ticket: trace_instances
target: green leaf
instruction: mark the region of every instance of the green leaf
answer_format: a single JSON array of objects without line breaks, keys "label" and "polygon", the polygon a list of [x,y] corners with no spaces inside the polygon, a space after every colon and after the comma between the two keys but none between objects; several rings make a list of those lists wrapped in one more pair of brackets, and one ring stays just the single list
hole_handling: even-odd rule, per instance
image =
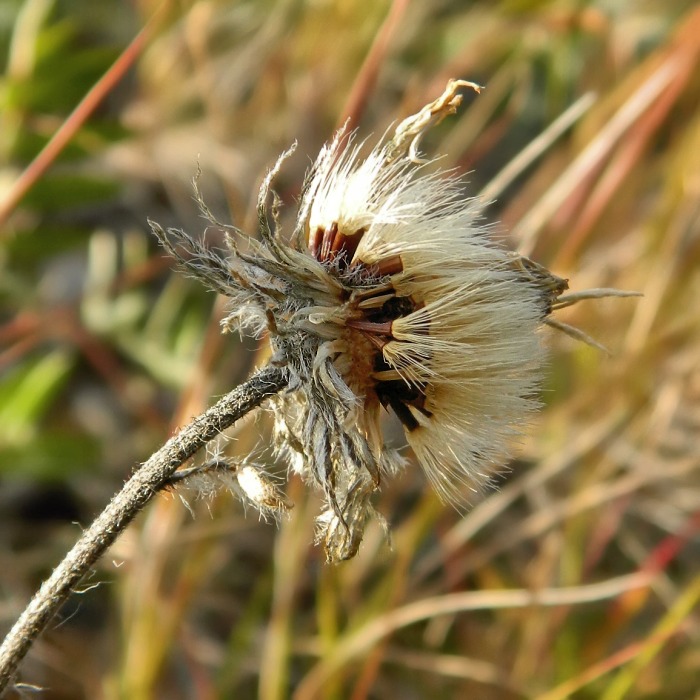
[{"label": "green leaf", "polygon": [[35,184],[23,201],[22,205],[38,211],[48,212],[59,211],[72,207],[101,202],[115,197],[119,190],[118,184],[105,179],[68,174],[54,174],[46,176]]},{"label": "green leaf", "polygon": [[3,477],[7,476],[46,480],[62,480],[78,472],[83,472],[100,463],[100,448],[97,440],[87,436],[55,432],[48,432],[34,437],[25,445],[0,447],[0,473]]},{"label": "green leaf", "polygon": [[0,380],[0,445],[12,446],[25,444],[33,439],[38,427],[37,422],[50,407],[53,400],[68,378],[74,365],[72,355],[64,350],[57,350],[40,358],[26,361]]}]

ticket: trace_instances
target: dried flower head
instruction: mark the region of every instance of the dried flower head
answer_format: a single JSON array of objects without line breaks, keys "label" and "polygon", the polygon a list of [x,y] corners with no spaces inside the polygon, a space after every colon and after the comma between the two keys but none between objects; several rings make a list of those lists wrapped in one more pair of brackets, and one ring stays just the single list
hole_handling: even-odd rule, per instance
[{"label": "dried flower head", "polygon": [[273,361],[289,369],[290,389],[276,399],[275,446],[295,471],[324,491],[328,510],[319,517],[319,536],[331,561],[354,556],[368,518],[376,513],[369,501],[384,476],[403,466],[403,459],[384,445],[380,420],[383,409],[394,413],[404,427],[407,439],[434,488],[446,502],[462,503],[470,491],[480,490],[507,457],[512,441],[538,403],[536,398],[542,354],[538,329],[556,305],[566,304],[566,281],[496,243],[481,220],[481,201],[464,197],[462,182],[452,174],[438,171],[417,155],[420,136],[459,105],[458,88],[472,83],[451,80],[442,96],[396,127],[395,133],[363,156],[364,147],[343,129],[323,149],[305,180],[295,230],[285,237],[278,222],[279,201],[270,184],[290,151],[283,154],[262,184],[258,202],[259,240],[247,236],[236,228],[218,223],[199,198],[205,216],[226,232],[230,255],[224,258],[181,231],[151,226],[163,244],[189,271],[232,301],[224,327],[268,335],[273,350]]}]

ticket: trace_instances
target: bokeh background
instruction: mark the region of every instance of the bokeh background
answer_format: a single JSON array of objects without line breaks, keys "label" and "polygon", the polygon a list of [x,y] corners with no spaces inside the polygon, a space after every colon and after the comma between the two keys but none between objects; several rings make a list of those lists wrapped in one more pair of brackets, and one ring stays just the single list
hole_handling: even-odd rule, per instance
[{"label": "bokeh background", "polygon": [[[485,212],[508,242],[570,280],[572,291],[599,286],[642,291],[644,298],[587,301],[559,315],[609,347],[610,356],[555,332],[545,333],[550,355],[541,413],[496,488],[462,514],[438,502],[415,466],[385,484],[377,505],[392,524],[392,547],[373,526],[355,560],[330,568],[312,540],[318,498],[293,478],[287,490],[296,507],[280,525],[262,522],[228,493],[206,501],[188,495],[195,519],[175,494],[161,495],[115,545],[22,665],[22,680],[42,687],[44,699],[389,698],[560,699],[697,698],[700,681],[700,111],[700,8],[691,0],[514,0],[462,2],[455,0],[138,0],[0,0],[0,628],[7,630],[38,585],[127,477],[170,433],[245,378],[266,357],[253,341],[219,334],[223,302],[174,270],[148,233],[147,217],[200,235],[204,230],[190,187],[199,163],[204,198],[219,217],[254,232],[256,191],[265,170],[294,139],[300,144],[276,185],[291,212],[304,170],[336,127],[346,119],[375,136],[439,95],[450,76],[485,84],[482,95],[465,94],[463,109],[429,134],[422,147],[465,173],[474,192],[494,201]],[[234,454],[265,453],[268,426],[263,418],[240,425],[227,445]],[[38,168],[28,165],[59,128],[71,137]],[[74,109],[97,84],[96,107]]]}]

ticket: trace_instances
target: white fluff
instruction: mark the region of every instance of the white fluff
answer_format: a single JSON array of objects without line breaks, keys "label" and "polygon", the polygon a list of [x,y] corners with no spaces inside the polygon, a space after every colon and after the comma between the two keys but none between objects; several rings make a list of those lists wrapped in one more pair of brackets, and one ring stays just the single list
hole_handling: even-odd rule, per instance
[{"label": "white fluff", "polygon": [[447,501],[458,503],[469,497],[470,490],[482,487],[496,468],[508,458],[513,439],[538,403],[536,396],[542,355],[538,329],[546,312],[543,291],[514,267],[512,254],[492,241],[480,220],[480,203],[463,195],[464,184],[449,173],[432,172],[405,159],[388,161],[388,147],[380,145],[362,159],[359,145],[339,152],[339,138],[319,156],[301,211],[308,211],[307,230],[325,229],[335,223],[340,231],[366,230],[351,261],[368,266],[399,255],[404,269],[389,279],[397,297],[410,297],[420,308],[392,322],[392,339],[382,348],[383,359],[409,383],[422,385],[425,396],[424,411],[409,407],[419,427],[407,431],[407,438],[435,489]]}]

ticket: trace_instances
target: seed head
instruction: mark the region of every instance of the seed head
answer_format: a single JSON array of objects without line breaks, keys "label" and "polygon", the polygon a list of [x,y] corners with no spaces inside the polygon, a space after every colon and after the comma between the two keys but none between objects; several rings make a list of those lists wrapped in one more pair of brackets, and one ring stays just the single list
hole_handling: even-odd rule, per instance
[{"label": "seed head", "polygon": [[189,271],[232,301],[223,326],[270,337],[274,362],[289,368],[289,390],[275,399],[275,447],[294,470],[323,491],[328,509],[319,517],[319,536],[331,561],[354,556],[368,518],[376,513],[369,500],[385,476],[404,466],[404,459],[385,445],[380,422],[383,411],[394,413],[403,426],[408,441],[431,484],[444,500],[458,505],[487,484],[493,472],[507,460],[513,440],[538,404],[536,397],[543,354],[539,330],[568,284],[535,263],[510,252],[493,240],[481,217],[482,202],[464,196],[464,182],[418,157],[418,144],[423,132],[459,106],[458,88],[469,83],[450,81],[445,92],[369,151],[342,128],[322,151],[305,179],[294,232],[285,236],[278,223],[279,201],[270,184],[291,150],[283,154],[262,184],[258,202],[259,238],[255,239],[230,226],[217,222],[199,198],[204,215],[227,234],[229,253],[225,258],[178,230],[163,231],[157,224],[150,224],[162,243]]}]

